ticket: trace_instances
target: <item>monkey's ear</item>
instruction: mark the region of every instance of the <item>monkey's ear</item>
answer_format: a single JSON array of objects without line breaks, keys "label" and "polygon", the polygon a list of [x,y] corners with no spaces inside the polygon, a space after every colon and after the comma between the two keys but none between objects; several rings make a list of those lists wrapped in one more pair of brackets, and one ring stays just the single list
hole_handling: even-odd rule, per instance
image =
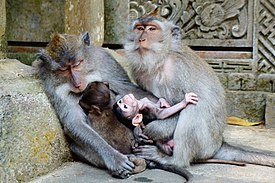
[{"label": "monkey's ear", "polygon": [[173,26],[171,31],[172,33],[172,37],[175,39],[180,40],[181,38],[181,30],[179,26],[174,26],[174,28]]},{"label": "monkey's ear", "polygon": [[143,115],[138,113],[132,120],[132,125],[135,126],[139,126],[143,119]]},{"label": "monkey's ear", "polygon": [[39,51],[36,55],[36,57],[44,62],[48,62],[52,59],[51,58],[46,52],[44,49],[43,49],[39,50]]},{"label": "monkey's ear", "polygon": [[101,110],[98,106],[94,105],[91,105],[91,110],[89,111],[97,115],[101,115]]},{"label": "monkey's ear", "polygon": [[91,108],[91,106],[90,106],[86,103],[81,100],[80,99],[79,104],[82,108],[86,110],[90,110]]},{"label": "monkey's ear", "polygon": [[107,81],[103,81],[103,82],[109,89],[109,83]]},{"label": "monkey's ear", "polygon": [[90,36],[88,32],[85,32],[83,35],[83,39],[84,43],[88,46],[90,46]]}]

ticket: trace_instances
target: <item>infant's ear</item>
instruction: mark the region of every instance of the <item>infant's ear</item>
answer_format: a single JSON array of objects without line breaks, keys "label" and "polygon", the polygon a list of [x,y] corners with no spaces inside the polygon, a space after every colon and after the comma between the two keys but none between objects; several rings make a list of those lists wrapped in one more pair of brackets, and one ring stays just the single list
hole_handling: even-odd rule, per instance
[{"label": "infant's ear", "polygon": [[95,105],[91,105],[91,108],[89,112],[97,115],[101,115],[101,111],[102,112],[100,108],[99,107]]},{"label": "infant's ear", "polygon": [[139,126],[143,119],[143,115],[141,114],[137,114],[132,120],[132,125],[135,126]]}]

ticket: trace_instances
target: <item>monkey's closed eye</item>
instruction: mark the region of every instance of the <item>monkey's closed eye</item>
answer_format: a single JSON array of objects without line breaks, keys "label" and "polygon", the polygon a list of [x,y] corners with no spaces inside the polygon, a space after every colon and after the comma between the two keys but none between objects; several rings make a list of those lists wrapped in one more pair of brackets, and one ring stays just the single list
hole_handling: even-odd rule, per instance
[{"label": "monkey's closed eye", "polygon": [[62,71],[66,71],[70,68],[66,67],[61,67],[57,70]]},{"label": "monkey's closed eye", "polygon": [[144,27],[142,26],[137,26],[136,29],[142,31],[140,30],[144,30]]}]

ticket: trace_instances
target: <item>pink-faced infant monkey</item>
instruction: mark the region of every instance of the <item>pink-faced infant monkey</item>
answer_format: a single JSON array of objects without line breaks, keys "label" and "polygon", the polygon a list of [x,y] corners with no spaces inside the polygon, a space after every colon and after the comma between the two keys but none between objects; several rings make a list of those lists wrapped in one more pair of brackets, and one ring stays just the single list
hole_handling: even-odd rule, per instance
[{"label": "pink-faced infant monkey", "polygon": [[[178,103],[172,106],[169,105],[164,98],[160,98],[157,103],[152,102],[147,98],[143,98],[139,100],[136,99],[133,94],[129,94],[124,96],[120,99],[114,104],[113,109],[115,113],[119,120],[129,128],[133,129],[138,126],[135,130],[136,138],[140,136],[144,136],[142,133],[142,128],[150,122],[157,119],[164,119],[175,114],[185,108],[189,103],[193,104],[197,104],[198,100],[198,96],[194,93],[185,93],[185,99]],[[173,148],[173,140],[169,139],[167,140],[157,140],[156,145],[165,153],[172,156]],[[152,142],[150,139],[146,142]]]}]

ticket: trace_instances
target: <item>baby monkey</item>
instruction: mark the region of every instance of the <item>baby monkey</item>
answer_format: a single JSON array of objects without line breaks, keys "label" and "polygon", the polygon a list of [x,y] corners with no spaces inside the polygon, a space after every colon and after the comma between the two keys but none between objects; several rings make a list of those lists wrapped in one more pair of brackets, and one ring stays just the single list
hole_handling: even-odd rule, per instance
[{"label": "baby monkey", "polygon": [[[142,134],[142,129],[149,123],[154,120],[159,119],[164,119],[173,115],[185,108],[189,104],[197,104],[198,100],[198,96],[194,93],[185,93],[185,99],[178,103],[172,106],[170,106],[164,98],[160,98],[157,103],[152,102],[147,98],[143,98],[139,100],[136,99],[133,94],[129,94],[124,96],[115,103],[113,107],[113,110],[120,122],[122,122],[126,126],[131,129],[135,131],[136,140],[140,136],[142,136],[142,139],[147,139],[149,138]],[[166,140],[156,140],[156,144],[162,151],[168,155],[172,155],[173,149],[173,140],[170,139]],[[152,141],[148,140],[147,143],[152,143]],[[139,127],[137,128],[134,129],[134,127]]]}]

